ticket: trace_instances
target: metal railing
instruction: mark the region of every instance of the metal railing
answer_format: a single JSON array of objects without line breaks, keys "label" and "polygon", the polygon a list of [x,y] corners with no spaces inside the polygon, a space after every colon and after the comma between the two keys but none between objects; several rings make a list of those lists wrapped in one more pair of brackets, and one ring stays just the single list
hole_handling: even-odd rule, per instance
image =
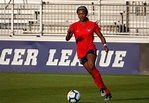
[{"label": "metal railing", "polygon": [[[4,4],[0,4],[0,35],[7,36],[15,36],[13,35],[20,36],[26,35],[45,36],[56,35],[60,36],[64,34],[66,34],[68,28],[70,24],[78,20],[78,18],[76,12],[76,8],[81,5],[72,3],[74,4],[67,3],[69,4],[41,2],[43,3],[33,4],[10,4],[8,5]],[[101,28],[103,34],[106,35],[124,35],[143,36],[149,36],[149,7],[148,3],[144,2],[138,3],[140,4],[136,4],[133,2],[126,2],[126,4],[94,4],[93,2],[89,4],[82,4],[87,7],[89,11],[89,16],[88,14],[89,19],[97,23]]]}]

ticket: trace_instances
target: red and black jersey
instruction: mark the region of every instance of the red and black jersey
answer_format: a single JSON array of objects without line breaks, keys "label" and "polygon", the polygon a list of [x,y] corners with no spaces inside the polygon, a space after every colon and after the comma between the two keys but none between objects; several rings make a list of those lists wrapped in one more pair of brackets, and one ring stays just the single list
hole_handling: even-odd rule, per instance
[{"label": "red and black jersey", "polygon": [[78,58],[81,58],[85,56],[87,51],[90,50],[96,50],[96,48],[94,42],[93,43],[94,37],[94,32],[96,33],[100,31],[100,27],[94,22],[88,20],[85,24],[81,24],[80,21],[76,22],[69,26],[71,27],[69,28],[74,34],[76,42],[76,45]]}]

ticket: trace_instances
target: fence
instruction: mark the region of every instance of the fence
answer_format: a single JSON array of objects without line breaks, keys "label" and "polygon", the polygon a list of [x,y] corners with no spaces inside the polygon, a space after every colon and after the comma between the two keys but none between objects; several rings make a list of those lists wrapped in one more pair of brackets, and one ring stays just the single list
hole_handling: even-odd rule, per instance
[{"label": "fence", "polygon": [[[39,4],[35,3],[23,4],[14,4],[12,3],[8,5],[4,4],[0,4],[0,35],[7,36],[15,36],[13,35],[20,36],[26,35],[45,36],[56,35],[60,36],[64,34],[66,34],[68,28],[70,24],[78,20],[78,18],[76,14],[76,8],[81,4],[77,4],[73,3],[74,4],[68,3],[63,4],[61,3],[55,3],[43,2]],[[89,12],[88,16],[90,20],[94,21],[100,25],[103,34],[106,35],[123,35],[144,36],[149,36],[149,6],[147,2],[134,2],[127,1],[126,4],[94,4],[94,2],[93,2],[89,4],[82,4],[84,5],[88,8]]]}]

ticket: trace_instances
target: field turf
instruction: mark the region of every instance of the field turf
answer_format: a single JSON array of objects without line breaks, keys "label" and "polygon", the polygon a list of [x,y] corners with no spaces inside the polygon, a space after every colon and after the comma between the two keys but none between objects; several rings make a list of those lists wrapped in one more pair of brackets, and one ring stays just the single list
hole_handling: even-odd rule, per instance
[{"label": "field turf", "polygon": [[66,98],[67,92],[71,89],[77,89],[81,94],[81,99],[79,103],[149,103],[149,76],[137,75],[102,75],[104,81],[108,88],[111,90],[113,97],[110,101],[105,101],[100,97],[100,93],[98,88],[97,87],[94,83],[90,75],[88,74],[61,74],[39,73],[0,73],[0,103],[68,103],[67,99]]}]

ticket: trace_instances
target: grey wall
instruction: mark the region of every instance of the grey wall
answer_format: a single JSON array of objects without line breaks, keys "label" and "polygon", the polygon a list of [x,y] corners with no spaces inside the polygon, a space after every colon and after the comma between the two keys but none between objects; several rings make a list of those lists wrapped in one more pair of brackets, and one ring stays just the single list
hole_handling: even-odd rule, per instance
[{"label": "grey wall", "polygon": [[140,74],[142,74],[149,75],[149,43],[145,44],[140,44]]}]

